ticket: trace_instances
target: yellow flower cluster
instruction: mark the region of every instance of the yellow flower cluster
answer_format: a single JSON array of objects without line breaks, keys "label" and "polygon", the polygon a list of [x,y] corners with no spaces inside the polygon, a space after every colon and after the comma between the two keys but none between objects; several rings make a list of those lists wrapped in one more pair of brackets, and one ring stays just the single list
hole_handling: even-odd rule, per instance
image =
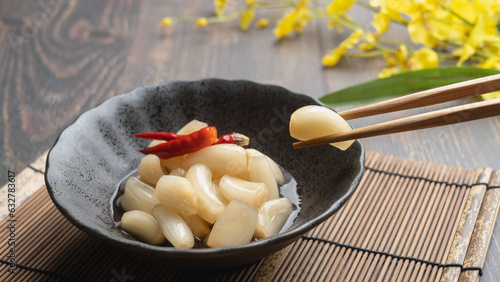
[{"label": "yellow flower cluster", "polygon": [[[312,20],[326,19],[329,27],[335,27],[341,32],[345,29],[352,31],[348,37],[324,56],[322,61],[325,66],[335,66],[342,57],[351,56],[365,57],[382,55],[388,65],[380,71],[379,77],[386,77],[400,72],[437,67],[441,63],[453,63],[460,66],[466,63],[485,68],[494,68],[500,70],[500,0],[346,0],[233,0],[242,3],[236,11],[227,11],[228,0],[213,0],[215,17],[207,18],[163,18],[159,26],[166,27],[181,21],[193,21],[199,28],[213,23],[228,22],[239,18],[241,30],[248,30],[255,21],[256,28],[266,28],[271,21],[275,21],[274,34],[279,39],[295,33],[301,33]],[[404,25],[412,41],[420,47],[414,49],[401,42],[389,42],[383,38],[393,24]],[[364,28],[347,14],[356,3],[374,12],[370,28]],[[268,9],[281,12],[274,12],[272,18],[265,17],[255,20],[258,11]]]},{"label": "yellow flower cluster", "polygon": [[256,0],[247,0],[247,8],[241,12],[240,19],[240,28],[243,30],[247,30],[251,24],[253,20],[254,17],[255,5]]},{"label": "yellow flower cluster", "polygon": [[227,0],[214,0],[215,12],[216,16],[221,16],[227,4]]},{"label": "yellow flower cluster", "polygon": [[438,67],[438,56],[436,52],[430,48],[424,47],[415,52],[410,57],[408,54],[408,50],[406,45],[400,45],[397,49],[395,53],[384,53],[383,56],[387,64],[387,68],[382,69],[379,75],[380,78],[388,77],[394,74],[399,73],[405,71],[425,69]]},{"label": "yellow flower cluster", "polygon": [[303,29],[303,27],[307,25],[310,20],[310,13],[308,5],[308,0],[300,0],[296,5],[293,10],[285,14],[282,19],[278,21],[274,30],[274,34],[277,38],[281,38],[290,34],[294,31],[301,33]]},{"label": "yellow flower cluster", "polygon": [[341,44],[336,48],[331,51],[326,55],[323,58],[322,63],[326,66],[335,66],[343,55],[344,55],[346,51],[350,49],[356,44],[359,42],[360,38],[363,34],[363,31],[360,29],[358,29],[352,33],[348,38],[341,42]]},{"label": "yellow flower cluster", "polygon": [[373,0],[369,4],[381,10],[375,15],[372,25],[377,31],[379,36],[388,30],[391,21],[399,22],[405,24],[412,41],[432,49],[450,50],[451,55],[458,60],[457,66],[461,66],[465,61],[469,60],[485,68],[496,68],[500,70],[500,34],[499,30],[500,18],[500,1],[495,0]]}]

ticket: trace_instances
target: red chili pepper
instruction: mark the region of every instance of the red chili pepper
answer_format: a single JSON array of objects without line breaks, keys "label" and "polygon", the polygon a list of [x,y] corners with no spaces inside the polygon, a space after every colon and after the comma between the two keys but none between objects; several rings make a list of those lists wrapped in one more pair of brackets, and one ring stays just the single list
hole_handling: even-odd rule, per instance
[{"label": "red chili pepper", "polygon": [[134,134],[134,136],[141,138],[156,140],[160,140],[169,141],[174,140],[178,138],[178,135],[172,132],[167,132],[169,133],[163,132],[149,132],[147,133],[142,133]]},{"label": "red chili pepper", "polygon": [[[215,127],[206,127],[187,135],[177,135],[177,138],[169,141],[155,146],[146,148],[139,151],[145,154],[153,154],[157,155],[160,159],[167,159],[173,157],[178,156],[197,151],[201,149],[209,146],[217,142],[217,131]],[[143,137],[146,138],[155,138],[161,136],[154,134],[148,135],[151,137]],[[143,136],[149,136],[146,134],[140,134]]]},{"label": "red chili pepper", "polygon": [[249,138],[246,136],[242,134],[236,133],[230,133],[232,134],[221,135],[223,136],[219,137],[218,141],[212,145],[221,144],[227,144],[225,143],[240,145],[240,146],[244,146],[249,144]]}]

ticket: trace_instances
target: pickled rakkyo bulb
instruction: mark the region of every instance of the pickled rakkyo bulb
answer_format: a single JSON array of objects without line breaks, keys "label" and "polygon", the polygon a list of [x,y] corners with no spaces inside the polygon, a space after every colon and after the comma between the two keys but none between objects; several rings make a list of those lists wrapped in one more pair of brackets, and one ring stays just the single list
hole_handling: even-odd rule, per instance
[{"label": "pickled rakkyo bulb", "polygon": [[209,223],[213,224],[217,219],[222,212],[224,208],[223,203],[219,199],[216,194],[212,180],[212,174],[209,168],[202,164],[196,164],[189,168],[186,174],[186,178],[191,184],[198,196],[198,215]]},{"label": "pickled rakkyo bulb", "polygon": [[283,227],[287,220],[293,210],[293,205],[289,199],[285,197],[271,200],[263,203],[259,209],[258,214],[258,220],[254,236],[257,238],[265,238],[273,236],[278,234]]},{"label": "pickled rakkyo bulb", "polygon": [[153,207],[153,212],[154,216],[157,221],[162,233],[165,237],[174,247],[178,248],[189,249],[194,246],[194,237],[192,232],[189,226],[185,221],[178,213],[171,209],[160,204]]},{"label": "pickled rakkyo bulb", "polygon": [[268,192],[267,194],[268,196],[266,200],[269,200],[279,198],[279,189],[278,185],[277,180],[274,173],[267,160],[265,155],[251,155],[248,160],[248,172],[249,178],[251,182],[264,183]]},{"label": "pickled rakkyo bulb", "polygon": [[[290,134],[292,137],[302,141],[338,133],[352,130],[351,126],[339,115],[332,110],[326,107],[313,105],[309,105],[298,109],[291,115],[290,124]],[[345,150],[349,148],[355,140],[350,140],[334,143],[329,144],[343,150]]]},{"label": "pickled rakkyo bulb", "polygon": [[240,176],[246,172],[247,160],[246,152],[244,148],[235,144],[219,144],[215,145],[209,146],[187,155],[184,161],[184,167],[190,167],[196,164],[202,164],[209,168],[212,172],[214,174],[222,176],[225,174],[229,174],[235,176]]},{"label": "pickled rakkyo bulb", "polygon": [[124,195],[122,196],[120,204],[124,211],[139,210],[152,214],[153,207],[160,203],[157,198],[155,194],[155,189],[143,182],[139,180],[135,177],[130,177],[127,181],[125,187]]},{"label": "pickled rakkyo bulb", "polygon": [[183,127],[177,131],[177,134],[180,135],[186,135],[199,130],[203,128],[208,126],[208,124],[195,119],[193,120],[192,120]]},{"label": "pickled rakkyo bulb", "polygon": [[142,181],[154,187],[159,179],[165,174],[165,172],[162,167],[160,160],[160,158],[155,155],[150,154],[143,157],[140,162],[137,169],[138,174],[141,180]]},{"label": "pickled rakkyo bulb", "polygon": [[268,189],[264,183],[246,181],[236,177],[228,175],[226,175],[221,178],[219,185],[219,188],[223,196],[229,201],[234,200],[232,199],[237,198],[250,205],[256,208],[259,208],[261,204],[267,200],[268,196]]},{"label": "pickled rakkyo bulb", "polygon": [[158,223],[156,219],[150,214],[143,211],[137,210],[133,210],[124,213],[121,219],[120,225],[122,229],[138,238],[143,241],[151,244],[158,245],[164,242],[166,239],[162,232]]},{"label": "pickled rakkyo bulb", "polygon": [[181,216],[188,225],[192,231],[193,235],[200,239],[204,238],[206,235],[210,233],[210,227],[206,221],[196,214],[194,215],[186,215],[180,214]]},{"label": "pickled rakkyo bulb", "polygon": [[246,203],[235,198],[228,205],[221,214],[215,223],[209,236],[206,244],[210,247],[224,247],[242,245],[250,242],[255,231],[257,223],[258,211],[253,207]]},{"label": "pickled rakkyo bulb", "polygon": [[246,148],[247,159],[249,159],[254,156],[264,156],[268,162],[268,164],[270,169],[273,173],[276,179],[277,184],[279,185],[283,185],[285,181],[284,176],[281,170],[274,160],[273,160],[268,156],[257,150],[252,148],[248,148],[247,150]]},{"label": "pickled rakkyo bulb", "polygon": [[197,193],[189,181],[183,177],[171,175],[164,175],[158,180],[155,191],[155,194],[157,198],[163,205],[172,209],[181,214],[190,215],[195,215],[198,211],[198,195]]}]

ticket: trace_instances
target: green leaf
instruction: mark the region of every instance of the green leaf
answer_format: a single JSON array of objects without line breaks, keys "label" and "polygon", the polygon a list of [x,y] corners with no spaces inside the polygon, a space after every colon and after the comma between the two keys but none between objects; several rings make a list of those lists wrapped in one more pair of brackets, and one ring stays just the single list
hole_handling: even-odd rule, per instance
[{"label": "green leaf", "polygon": [[351,105],[364,104],[405,95],[437,87],[477,78],[483,77],[500,73],[498,70],[469,67],[439,67],[441,68],[428,69],[402,73],[387,78],[375,80],[353,86],[328,94],[319,100],[329,106],[336,107],[349,104]]}]

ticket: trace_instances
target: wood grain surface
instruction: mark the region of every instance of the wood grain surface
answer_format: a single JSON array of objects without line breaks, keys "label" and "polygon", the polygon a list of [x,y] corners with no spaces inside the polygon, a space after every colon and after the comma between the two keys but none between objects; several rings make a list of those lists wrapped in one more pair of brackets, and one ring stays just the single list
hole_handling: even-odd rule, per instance
[{"label": "wood grain surface", "polygon": [[[0,0],[0,138],[2,145],[0,152],[0,187],[6,182],[8,170],[20,172],[53,144],[59,133],[82,113],[110,97],[143,86],[175,80],[189,80],[211,77],[234,79],[247,79],[263,83],[277,84],[296,92],[318,98],[330,92],[375,78],[385,63],[380,59],[342,59],[336,68],[324,69],[321,65],[321,56],[347,36],[327,29],[325,22],[315,22],[306,27],[302,35],[279,40],[274,39],[271,26],[262,30],[252,28],[245,32],[239,31],[237,22],[196,28],[190,23],[181,23],[167,29],[159,29],[158,24],[162,17],[170,15],[189,15],[210,16],[213,12],[212,1],[108,0],[46,0],[32,1]],[[362,140],[367,150],[398,157],[468,168],[485,167],[500,170],[500,117],[460,124]],[[500,274],[500,221],[497,220],[481,281],[494,281]],[[459,104],[470,103],[469,99],[440,105],[393,113],[366,119],[352,120],[351,125],[358,127]],[[371,20],[369,12],[357,6],[352,13],[367,28]],[[404,30],[396,26],[392,28],[391,36],[407,41]]]}]

